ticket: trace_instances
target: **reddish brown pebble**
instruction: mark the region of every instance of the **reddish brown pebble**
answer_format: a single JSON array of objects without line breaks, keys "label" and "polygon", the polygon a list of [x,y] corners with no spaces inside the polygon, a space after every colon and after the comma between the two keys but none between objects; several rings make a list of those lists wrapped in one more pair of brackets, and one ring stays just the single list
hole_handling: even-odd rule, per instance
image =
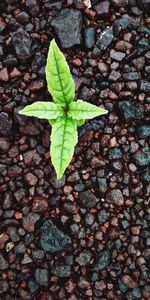
[{"label": "reddish brown pebble", "polygon": [[38,196],[34,198],[32,205],[32,211],[35,212],[42,212],[46,211],[48,207],[48,203],[47,199],[39,196]]},{"label": "reddish brown pebble", "polygon": [[140,231],[140,226],[132,226],[131,229],[131,233],[134,235],[139,235]]},{"label": "reddish brown pebble", "polygon": [[124,283],[127,287],[132,289],[137,287],[137,283],[134,281],[133,280],[129,275],[124,275],[122,278],[123,283]]},{"label": "reddish brown pebble", "polygon": [[9,76],[7,68],[4,68],[0,70],[0,80],[6,82],[9,80]]},{"label": "reddish brown pebble", "polygon": [[8,237],[7,233],[3,232],[5,233],[0,234],[0,250],[1,250],[5,247],[5,243],[9,240],[9,235]]},{"label": "reddish brown pebble", "polygon": [[22,76],[22,73],[15,67],[14,67],[10,74],[10,78],[14,78]]},{"label": "reddish brown pebble", "polygon": [[50,153],[48,152],[44,154],[45,159],[48,160],[50,157]]},{"label": "reddish brown pebble", "polygon": [[115,147],[117,143],[116,138],[117,137],[114,137],[110,139],[110,147]]},{"label": "reddish brown pebble", "polygon": [[118,238],[119,236],[119,234],[118,229],[114,228],[111,228],[109,232],[109,238],[112,240],[114,240]]},{"label": "reddish brown pebble", "polygon": [[23,216],[21,212],[17,211],[15,214],[15,217],[17,220],[22,219]]},{"label": "reddish brown pebble", "polygon": [[82,64],[81,60],[78,58],[74,58],[76,59],[72,59],[74,60],[72,61],[74,65],[79,66],[83,65]]},{"label": "reddish brown pebble", "polygon": [[29,173],[25,175],[25,179],[28,185],[33,186],[35,186],[38,180],[38,179],[34,174],[30,173]]},{"label": "reddish brown pebble", "polygon": [[29,232],[33,232],[35,227],[35,223],[39,220],[40,216],[37,214],[33,212],[31,214],[30,212],[27,216],[23,217],[23,226],[25,230]]},{"label": "reddish brown pebble", "polygon": [[90,19],[94,21],[96,14],[96,12],[90,9],[85,9],[84,11],[85,13],[89,18]]}]

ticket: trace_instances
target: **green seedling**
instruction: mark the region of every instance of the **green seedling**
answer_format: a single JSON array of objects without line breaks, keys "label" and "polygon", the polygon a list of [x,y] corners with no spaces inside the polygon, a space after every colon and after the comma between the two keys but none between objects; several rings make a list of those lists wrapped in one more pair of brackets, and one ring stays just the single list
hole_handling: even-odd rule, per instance
[{"label": "green seedling", "polygon": [[18,113],[26,116],[37,117],[43,119],[47,119],[52,127],[51,136],[51,144],[50,148],[51,160],[54,167],[57,175],[57,179],[60,179],[63,175],[71,160],[73,155],[75,146],[78,140],[77,131],[77,126],[83,125],[86,119],[91,119],[100,115],[107,113],[107,110],[98,107],[82,100],[73,101],[75,96],[75,87],[73,79],[71,75],[69,67],[67,62],[63,54],[58,47],[54,39],[50,43],[47,60],[46,69],[46,78],[48,89],[53,98],[54,102],[49,102],[39,101],[27,106]]}]

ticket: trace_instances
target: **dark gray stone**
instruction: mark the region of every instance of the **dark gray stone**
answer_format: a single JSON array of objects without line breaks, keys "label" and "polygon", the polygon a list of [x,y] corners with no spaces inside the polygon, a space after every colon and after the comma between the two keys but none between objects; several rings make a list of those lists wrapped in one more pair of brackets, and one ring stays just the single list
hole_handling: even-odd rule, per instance
[{"label": "dark gray stone", "polygon": [[51,270],[52,274],[56,275],[57,276],[62,278],[67,277],[69,277],[71,274],[71,266],[61,265],[55,264],[52,268]]},{"label": "dark gray stone", "polygon": [[150,93],[150,82],[149,82],[142,80],[140,86],[140,90],[146,93]]},{"label": "dark gray stone", "polygon": [[0,134],[5,135],[9,135],[11,133],[12,127],[12,121],[7,113],[2,112],[1,114],[0,112]]},{"label": "dark gray stone", "polygon": [[98,255],[98,259],[96,259],[96,263],[94,265],[94,269],[99,270],[104,270],[110,263],[110,252],[106,250],[107,251],[103,251]]},{"label": "dark gray stone", "polygon": [[20,62],[26,62],[27,60],[31,55],[31,46],[32,42],[30,37],[29,35],[24,29],[20,28],[15,32],[14,33],[12,39],[12,44],[14,48],[18,58],[22,61]]},{"label": "dark gray stone", "polygon": [[138,72],[130,72],[128,73],[123,73],[122,76],[125,81],[133,81],[141,79],[140,78],[140,76]]},{"label": "dark gray stone", "polygon": [[30,291],[32,294],[36,292],[38,289],[38,285],[36,281],[34,280],[36,279],[30,278],[28,282],[28,286]]},{"label": "dark gray stone", "polygon": [[25,230],[29,232],[33,232],[35,227],[36,222],[39,220],[40,216],[37,214],[32,212],[23,217],[23,226]]},{"label": "dark gray stone", "polygon": [[33,250],[32,252],[32,256],[34,260],[38,260],[43,259],[44,255],[44,251],[42,250]]},{"label": "dark gray stone", "polygon": [[137,128],[138,134],[139,137],[142,138],[146,138],[150,136],[150,125],[148,124],[146,125],[141,125]]},{"label": "dark gray stone", "polygon": [[148,168],[146,168],[141,174],[141,176],[142,180],[143,180],[149,183],[150,181],[150,169]]},{"label": "dark gray stone", "polygon": [[98,38],[96,43],[100,50],[105,50],[112,42],[114,38],[113,32],[113,28],[112,27],[108,27],[110,28],[105,29],[100,35]]},{"label": "dark gray stone", "polygon": [[89,190],[85,191],[84,191],[79,194],[79,203],[82,207],[87,208],[91,208],[95,206],[98,200],[94,194]]},{"label": "dark gray stone", "polygon": [[27,7],[30,14],[35,17],[36,16],[39,14],[39,5],[37,0],[26,0],[26,3],[25,3]]},{"label": "dark gray stone", "polygon": [[118,7],[123,7],[128,5],[129,4],[129,0],[111,0],[112,4]]},{"label": "dark gray stone", "polygon": [[83,251],[83,253],[82,251],[76,259],[76,261],[80,266],[84,266],[88,265],[91,259],[92,255],[90,251]]},{"label": "dark gray stone", "polygon": [[0,253],[0,270],[4,271],[5,270],[7,269],[9,265],[8,264],[8,263],[2,255]]},{"label": "dark gray stone", "polygon": [[149,50],[150,43],[148,39],[144,38],[141,38],[143,39],[137,41],[137,49],[139,54],[140,52],[140,54],[144,53]]},{"label": "dark gray stone", "polygon": [[91,49],[93,47],[95,40],[95,32],[93,27],[88,27],[90,28],[85,28],[84,33],[84,38],[85,46],[86,48]]},{"label": "dark gray stone", "polygon": [[144,115],[144,107],[140,104],[134,101],[130,102],[131,101],[122,101],[118,103],[118,107],[120,112],[126,120],[130,120],[143,119]]},{"label": "dark gray stone", "polygon": [[17,254],[24,254],[26,250],[26,248],[23,242],[22,241],[14,247],[14,252]]},{"label": "dark gray stone", "polygon": [[108,154],[109,159],[120,159],[122,156],[122,151],[118,148],[113,148],[109,150],[109,156]]},{"label": "dark gray stone", "polygon": [[68,235],[65,234],[54,225],[50,219],[46,220],[41,228],[41,234],[40,241],[42,249],[48,252],[53,253],[62,251],[67,245],[71,243],[71,240]]},{"label": "dark gray stone", "polygon": [[62,5],[62,1],[58,0],[53,0],[55,1],[51,1],[44,4],[46,5],[43,5],[47,8],[46,9],[51,11],[53,9],[61,9]]},{"label": "dark gray stone", "polygon": [[69,176],[67,180],[69,181],[67,182],[77,182],[80,178],[78,171],[73,172],[70,176]]},{"label": "dark gray stone", "polygon": [[99,1],[101,2],[94,7],[94,8],[99,16],[102,18],[104,18],[108,17],[110,10],[109,11],[110,6],[110,2],[106,0],[102,1]]},{"label": "dark gray stone", "polygon": [[124,199],[122,193],[119,189],[113,189],[109,191],[108,192],[106,195],[106,201],[111,204],[113,204],[119,206],[124,204]]},{"label": "dark gray stone", "polygon": [[102,210],[98,213],[98,218],[99,224],[103,224],[104,223],[110,218],[110,213],[106,211],[104,209]]},{"label": "dark gray stone", "polygon": [[71,9],[65,8],[60,11],[57,16],[52,19],[52,23],[51,24],[55,29],[56,33],[57,33],[61,43],[62,48],[69,48],[75,45],[80,45],[81,43],[81,33],[82,19],[82,15],[81,11],[75,9]]},{"label": "dark gray stone", "polygon": [[103,194],[107,191],[107,185],[108,187],[107,180],[104,178],[98,178],[98,184],[99,192]]},{"label": "dark gray stone", "polygon": [[12,67],[16,66],[17,62],[17,58],[12,54],[9,54],[4,58],[3,62],[5,67],[9,68],[9,67],[13,68]]},{"label": "dark gray stone", "polygon": [[29,23],[30,17],[29,19],[29,15],[25,12],[21,12],[17,14],[16,19],[18,23],[19,21],[19,23],[24,25]]},{"label": "dark gray stone", "polygon": [[33,261],[27,253],[26,254],[25,252],[24,257],[21,263],[22,264],[24,265],[32,263],[32,261]]},{"label": "dark gray stone", "polygon": [[113,27],[113,32],[115,36],[118,36],[120,32],[121,30],[122,32],[122,30],[127,28],[131,22],[128,16],[129,15],[123,15],[123,16],[115,21],[114,20]]},{"label": "dark gray stone", "polygon": [[137,0],[137,2],[140,7],[145,9],[148,10],[150,9],[150,0]]},{"label": "dark gray stone", "polygon": [[40,71],[41,70],[44,68],[45,70],[46,58],[43,54],[38,52],[34,57],[32,61],[32,69],[34,73],[38,74]]},{"label": "dark gray stone", "polygon": [[48,273],[47,269],[45,269],[37,268],[35,272],[35,278],[38,284],[43,286],[47,286],[48,284]]},{"label": "dark gray stone", "polygon": [[133,159],[134,159],[136,165],[141,166],[146,166],[150,164],[150,148],[148,147],[146,147],[138,151],[133,155]]},{"label": "dark gray stone", "polygon": [[0,280],[0,295],[3,294],[1,298],[0,299],[1,300],[5,299],[4,298],[4,293],[9,289],[9,285],[8,285],[7,281],[3,280]]},{"label": "dark gray stone", "polygon": [[84,85],[81,90],[79,94],[79,96],[80,98],[78,99],[82,99],[87,101],[90,100],[93,94],[93,93],[88,87]]},{"label": "dark gray stone", "polygon": [[142,294],[141,293],[140,289],[138,288],[139,287],[135,288],[131,291],[132,299],[141,299]]},{"label": "dark gray stone", "polygon": [[5,137],[0,137],[0,151],[4,151],[2,152],[8,151],[11,145],[9,138]]}]

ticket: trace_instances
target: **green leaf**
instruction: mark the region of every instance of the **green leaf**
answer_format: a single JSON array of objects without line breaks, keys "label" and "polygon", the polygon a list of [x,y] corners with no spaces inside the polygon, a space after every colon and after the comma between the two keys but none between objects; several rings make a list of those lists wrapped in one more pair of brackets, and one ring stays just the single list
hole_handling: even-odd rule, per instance
[{"label": "green leaf", "polygon": [[49,119],[48,121],[51,126],[53,126],[57,121],[57,119]]},{"label": "green leaf", "polygon": [[59,105],[54,103],[48,102],[46,102],[38,101],[30,105],[28,105],[23,109],[18,112],[18,113],[26,116],[30,116],[37,117],[43,119],[55,119],[59,116],[63,115],[63,108]]},{"label": "green leaf", "polygon": [[53,39],[50,44],[47,60],[46,69],[46,77],[48,88],[48,90],[51,94],[55,102],[60,103],[67,104],[73,101],[75,93],[75,89],[74,82],[70,73],[70,70],[67,62],[63,54],[58,47],[54,39]]},{"label": "green leaf", "polygon": [[89,103],[82,100],[76,100],[78,101],[69,104],[69,107],[68,116],[72,117],[72,118],[77,120],[84,119],[91,119],[100,115],[105,114],[108,112],[108,111],[102,108],[100,108],[94,105]]},{"label": "green leaf", "polygon": [[65,170],[68,166],[72,158],[74,152],[74,148],[77,142],[77,125],[75,120],[66,116],[61,116],[63,117],[58,118],[54,125],[52,126],[51,141],[50,151],[51,155],[51,160],[57,174],[57,179],[59,179],[62,177]]},{"label": "green leaf", "polygon": [[85,123],[85,119],[79,119],[81,120],[77,120],[77,126],[80,127]]}]

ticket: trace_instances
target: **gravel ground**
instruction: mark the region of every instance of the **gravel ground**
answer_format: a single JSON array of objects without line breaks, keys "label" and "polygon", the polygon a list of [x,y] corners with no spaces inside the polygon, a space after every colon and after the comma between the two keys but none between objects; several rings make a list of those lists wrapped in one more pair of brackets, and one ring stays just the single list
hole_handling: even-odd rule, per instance
[{"label": "gravel ground", "polygon": [[[149,209],[150,175],[149,171],[150,157],[148,140],[150,133],[148,114],[150,109],[150,44],[149,40],[150,30],[150,0],[106,0],[102,1],[92,0],[89,9],[90,1],[70,0],[65,1],[31,0],[1,0],[0,5],[0,100],[0,233],[0,300],[28,300],[32,299],[49,300],[61,299],[76,300],[123,300],[150,299],[149,270],[150,241],[149,230]],[[50,41],[54,37],[64,53],[70,66],[76,86],[76,97],[106,108],[109,114],[88,122],[79,129],[79,140],[72,162],[61,180],[57,181],[54,170],[50,162],[49,147],[50,126],[47,121],[18,115],[17,112],[26,105],[38,100],[52,100],[47,91],[45,77],[45,63]]]}]

